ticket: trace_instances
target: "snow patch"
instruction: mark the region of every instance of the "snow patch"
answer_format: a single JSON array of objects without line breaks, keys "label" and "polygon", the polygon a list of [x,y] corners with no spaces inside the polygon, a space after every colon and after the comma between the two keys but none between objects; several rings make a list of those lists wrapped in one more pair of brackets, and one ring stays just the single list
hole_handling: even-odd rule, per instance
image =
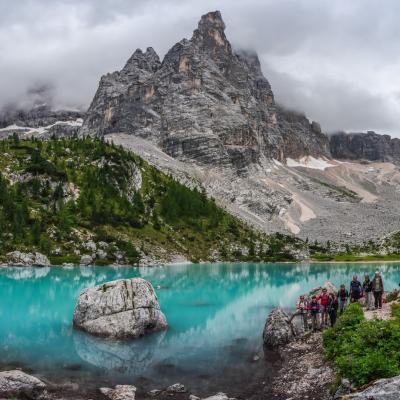
[{"label": "snow patch", "polygon": [[26,127],[20,126],[14,124],[0,129],[0,132],[10,131],[14,130],[23,131],[22,133],[26,135],[35,134],[42,134],[44,133],[52,127],[56,125],[66,125],[71,126],[78,127],[82,126],[83,122],[83,118],[78,118],[78,119],[70,121],[57,121],[53,124],[41,127],[34,128],[30,127]]},{"label": "snow patch", "polygon": [[325,159],[321,158],[315,158],[311,156],[305,156],[298,160],[290,159],[292,158],[287,158],[286,163],[288,167],[302,167],[321,170],[324,170],[329,167],[333,167],[335,165],[330,163]]}]

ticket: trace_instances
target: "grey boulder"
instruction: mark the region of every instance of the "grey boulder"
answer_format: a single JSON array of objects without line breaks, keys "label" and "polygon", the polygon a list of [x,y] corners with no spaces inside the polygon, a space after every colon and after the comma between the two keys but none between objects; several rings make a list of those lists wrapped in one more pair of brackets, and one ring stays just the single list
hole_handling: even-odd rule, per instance
[{"label": "grey boulder", "polygon": [[294,328],[291,323],[288,315],[280,308],[276,308],[271,311],[268,317],[264,329],[263,334],[263,338],[264,344],[268,347],[273,348],[281,346],[286,344],[293,340],[295,336],[295,332]]},{"label": "grey boulder", "polygon": [[109,282],[90,288],[84,289],[80,294],[75,309],[73,322],[75,327],[94,335],[118,339],[132,339],[140,337],[150,333],[166,329],[168,326],[166,319],[160,308],[155,292],[151,284],[142,278],[134,278],[132,279],[118,280]]},{"label": "grey boulder", "polygon": [[114,389],[108,388],[101,388],[100,391],[101,393],[111,400],[135,400],[136,391],[136,387],[132,385],[117,385]]},{"label": "grey boulder", "polygon": [[323,289],[327,289],[327,292],[336,294],[338,291],[338,290],[335,285],[331,282],[330,281],[326,281],[323,285],[315,288],[310,291],[308,295],[310,297],[315,296],[313,295],[317,296],[321,295]]},{"label": "grey boulder", "polygon": [[5,398],[17,396],[18,397],[34,398],[40,395],[45,390],[46,386],[42,381],[35,377],[27,374],[19,370],[12,370],[0,372],[0,396]]},{"label": "grey boulder", "polygon": [[394,376],[396,377],[385,379],[380,379],[375,382],[370,386],[361,392],[355,393],[341,397],[341,399],[369,400],[398,400],[400,397],[400,376]]},{"label": "grey boulder", "polygon": [[7,255],[8,263],[12,265],[23,266],[50,266],[50,262],[48,258],[44,255],[38,252],[32,253],[26,253],[18,251],[8,252]]}]

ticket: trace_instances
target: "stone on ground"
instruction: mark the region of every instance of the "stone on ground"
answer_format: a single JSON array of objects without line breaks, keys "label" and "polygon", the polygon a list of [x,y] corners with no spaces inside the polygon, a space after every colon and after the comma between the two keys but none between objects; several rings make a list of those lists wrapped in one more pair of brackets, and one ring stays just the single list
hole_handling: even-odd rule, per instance
[{"label": "stone on ground", "polygon": [[108,388],[100,388],[100,392],[111,400],[135,400],[136,391],[136,387],[132,385],[117,385],[114,389]]},{"label": "stone on ground", "polygon": [[342,397],[342,399],[369,400],[398,400],[400,397],[400,375],[392,378],[378,380],[370,386],[364,390],[360,392],[347,395]]},{"label": "stone on ground", "polygon": [[73,322],[75,327],[94,335],[118,339],[132,339],[140,337],[150,333],[166,329],[168,327],[166,319],[160,308],[155,292],[151,284],[145,280],[140,278],[135,278],[131,279],[119,280],[109,282],[90,288],[84,289],[80,294],[75,309]]},{"label": "stone on ground", "polygon": [[46,386],[42,381],[35,377],[27,374],[19,370],[12,370],[0,372],[0,397],[3,398],[16,397],[20,397],[32,399],[42,394],[46,387]]}]

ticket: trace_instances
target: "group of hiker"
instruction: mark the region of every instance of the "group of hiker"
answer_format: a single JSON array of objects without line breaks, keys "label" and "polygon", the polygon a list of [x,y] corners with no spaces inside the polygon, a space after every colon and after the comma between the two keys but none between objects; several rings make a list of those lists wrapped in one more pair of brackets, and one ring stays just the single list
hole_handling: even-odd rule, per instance
[{"label": "group of hiker", "polygon": [[310,299],[303,295],[299,299],[297,303],[297,311],[295,315],[300,315],[303,321],[305,331],[309,329],[308,321],[310,316],[313,330],[321,329],[328,326],[328,316],[331,327],[335,324],[338,312],[342,313],[349,302],[352,303],[359,302],[363,304],[367,310],[382,308],[382,297],[384,292],[383,281],[379,272],[375,272],[373,279],[371,281],[369,275],[365,275],[362,285],[356,275],[353,276],[348,291],[342,283],[337,293],[328,292],[327,288],[322,288],[320,295],[312,295]]}]

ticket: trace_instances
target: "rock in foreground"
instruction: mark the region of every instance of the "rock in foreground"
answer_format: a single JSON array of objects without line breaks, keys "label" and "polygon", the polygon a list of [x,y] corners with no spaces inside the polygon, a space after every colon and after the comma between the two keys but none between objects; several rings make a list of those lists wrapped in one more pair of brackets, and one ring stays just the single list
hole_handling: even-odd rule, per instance
[{"label": "rock in foreground", "polygon": [[276,308],[271,311],[268,317],[264,328],[263,335],[263,340],[265,345],[272,348],[284,345],[290,342],[295,336],[294,328],[290,322],[287,314],[280,308]]},{"label": "rock in foreground", "polygon": [[16,397],[20,398],[21,397],[30,399],[35,398],[39,395],[45,390],[46,386],[42,381],[35,377],[27,374],[19,370],[12,370],[8,371],[0,372],[0,397],[3,398]]},{"label": "rock in foreground", "polygon": [[101,388],[100,391],[101,393],[111,400],[135,400],[136,391],[136,387],[131,385],[118,385],[114,388],[116,389],[106,388]]},{"label": "rock in foreground", "polygon": [[340,397],[342,399],[368,400],[398,400],[400,397],[400,375],[392,378],[378,380],[366,389],[361,392],[351,394]]},{"label": "rock in foreground", "polygon": [[168,327],[166,319],[160,308],[155,292],[151,284],[145,280],[140,278],[118,280],[110,282],[91,288],[84,289],[81,293],[78,299],[74,314],[74,326],[87,332],[94,335],[118,339],[132,339],[140,337],[146,334],[162,330]]}]

